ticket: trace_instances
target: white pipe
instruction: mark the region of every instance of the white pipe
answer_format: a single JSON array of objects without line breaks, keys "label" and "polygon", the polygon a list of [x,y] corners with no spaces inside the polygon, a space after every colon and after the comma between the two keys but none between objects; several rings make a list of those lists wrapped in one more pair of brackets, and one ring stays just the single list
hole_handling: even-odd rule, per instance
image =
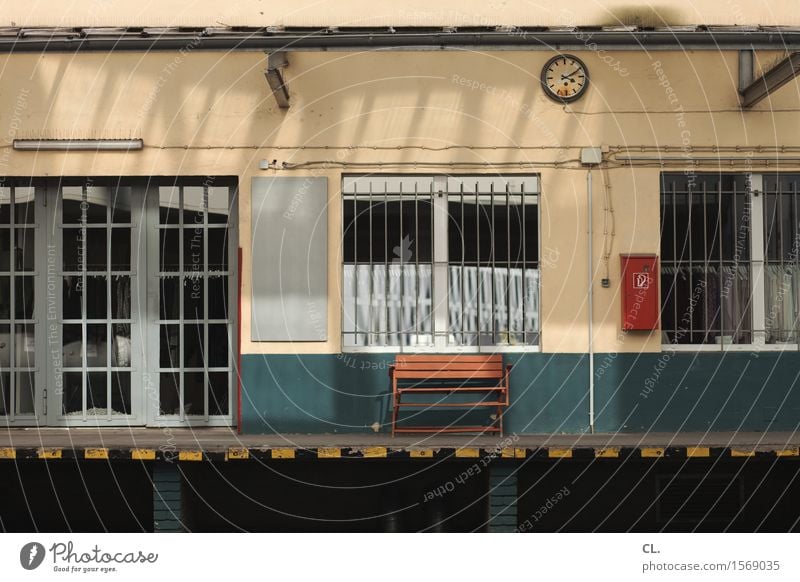
[{"label": "white pipe", "polygon": [[587,172],[587,201],[588,223],[588,296],[588,346],[589,368],[589,413],[590,431],[593,435],[595,431],[594,373],[593,321],[593,233],[592,220],[593,216],[592,193],[592,178],[591,167]]}]

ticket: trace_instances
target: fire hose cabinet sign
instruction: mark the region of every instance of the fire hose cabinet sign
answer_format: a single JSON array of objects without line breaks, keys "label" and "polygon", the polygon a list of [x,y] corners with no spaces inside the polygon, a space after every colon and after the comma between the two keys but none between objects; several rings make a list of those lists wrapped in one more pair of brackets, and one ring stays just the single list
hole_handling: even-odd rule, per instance
[{"label": "fire hose cabinet sign", "polygon": [[620,255],[621,260],[622,302],[622,331],[635,331],[639,330],[650,331],[657,329],[659,324],[660,298],[658,285],[659,281],[658,257],[654,255],[638,254],[634,255]]}]

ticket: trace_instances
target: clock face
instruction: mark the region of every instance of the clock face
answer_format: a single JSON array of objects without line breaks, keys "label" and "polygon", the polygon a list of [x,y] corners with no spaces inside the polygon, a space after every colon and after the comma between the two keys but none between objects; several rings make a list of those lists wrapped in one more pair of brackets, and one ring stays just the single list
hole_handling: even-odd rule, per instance
[{"label": "clock face", "polygon": [[562,102],[569,102],[577,100],[585,93],[589,82],[588,70],[582,61],[572,55],[558,55],[547,62],[542,71],[541,81],[546,94],[553,99]]}]

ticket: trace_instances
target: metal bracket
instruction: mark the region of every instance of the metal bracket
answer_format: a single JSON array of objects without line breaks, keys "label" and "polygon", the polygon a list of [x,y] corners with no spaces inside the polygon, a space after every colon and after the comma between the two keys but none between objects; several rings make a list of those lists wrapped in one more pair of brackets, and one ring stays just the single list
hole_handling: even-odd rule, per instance
[{"label": "metal bracket", "polygon": [[290,105],[289,100],[289,94],[285,84],[281,70],[289,65],[287,52],[280,51],[268,54],[267,65],[265,76],[268,84],[278,105],[282,109],[288,109]]},{"label": "metal bracket", "polygon": [[742,108],[749,108],[756,104],[771,94],[779,88],[791,81],[800,74],[800,52],[793,52],[761,76],[740,90]]}]

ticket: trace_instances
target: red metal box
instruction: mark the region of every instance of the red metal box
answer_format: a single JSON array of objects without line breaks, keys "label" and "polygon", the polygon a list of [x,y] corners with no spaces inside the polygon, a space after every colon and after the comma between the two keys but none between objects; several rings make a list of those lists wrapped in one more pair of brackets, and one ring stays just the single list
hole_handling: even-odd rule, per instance
[{"label": "red metal box", "polygon": [[660,307],[658,257],[654,255],[637,254],[635,255],[620,255],[621,263],[622,329],[626,331],[645,330],[654,330],[658,328]]}]

